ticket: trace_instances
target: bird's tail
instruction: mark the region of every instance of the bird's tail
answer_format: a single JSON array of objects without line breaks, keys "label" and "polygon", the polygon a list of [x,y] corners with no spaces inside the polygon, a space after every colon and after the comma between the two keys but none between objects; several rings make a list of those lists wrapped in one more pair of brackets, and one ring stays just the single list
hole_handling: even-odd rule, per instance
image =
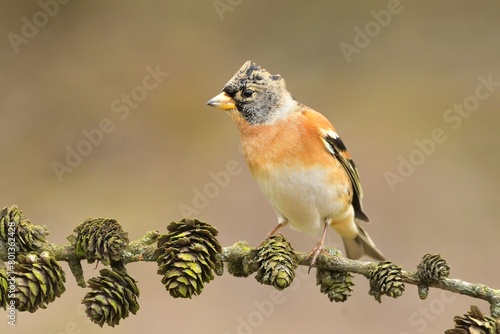
[{"label": "bird's tail", "polygon": [[351,259],[358,259],[364,255],[366,255],[376,260],[380,261],[384,261],[385,259],[384,255],[378,250],[374,243],[366,232],[358,225],[359,234],[356,238],[352,239],[342,238],[345,248],[346,252],[346,256]]}]

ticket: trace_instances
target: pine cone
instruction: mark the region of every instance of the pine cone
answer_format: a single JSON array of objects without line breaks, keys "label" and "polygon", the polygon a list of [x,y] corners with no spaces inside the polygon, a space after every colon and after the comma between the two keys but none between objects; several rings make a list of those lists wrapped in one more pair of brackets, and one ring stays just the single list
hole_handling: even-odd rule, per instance
[{"label": "pine cone", "polygon": [[88,263],[92,263],[96,261],[100,261],[105,265],[109,265],[111,261],[121,261],[122,252],[127,246],[129,242],[128,233],[124,231],[120,225],[115,219],[99,218],[89,218],[75,228],[74,232],[76,232],[77,236],[72,235],[68,237],[69,241],[75,244],[75,251],[78,256],[82,258],[86,258]]},{"label": "pine cone", "polygon": [[128,317],[129,313],[136,314],[139,309],[139,305],[137,299],[139,296],[139,290],[134,279],[126,273],[121,272],[114,268],[111,270],[107,268],[100,270],[100,276],[89,279],[88,284],[92,290],[86,294],[82,302],[86,307],[86,314],[92,321],[102,327],[106,323],[112,327],[119,324],[120,320]]},{"label": "pine cone", "polygon": [[446,261],[438,254],[427,254],[423,256],[421,263],[417,266],[417,273],[419,277],[421,282],[426,285],[429,285],[449,276],[450,272],[450,267]]},{"label": "pine cone", "polygon": [[[6,310],[7,307],[9,302],[8,300],[9,288],[9,283],[7,279],[7,271],[3,269],[0,269],[0,307]],[[0,268],[2,268],[1,264]]]},{"label": "pine cone", "polygon": [[342,302],[346,301],[348,297],[350,297],[354,284],[352,281],[353,275],[348,272],[329,270],[318,269],[316,273],[316,277],[317,285],[320,285],[320,292],[327,294],[331,302]]},{"label": "pine cone", "polygon": [[405,289],[405,285],[402,281],[402,271],[400,267],[389,261],[385,261],[377,264],[377,266],[371,271],[369,281],[370,279],[370,289],[369,294],[374,296],[376,300],[380,303],[382,294],[395,298],[401,296]]},{"label": "pine cone", "polygon": [[28,252],[39,249],[46,241],[46,236],[49,232],[46,226],[39,226],[31,224],[31,223],[17,206],[13,205],[10,207],[6,207],[0,211],[0,240],[4,242],[10,246],[14,246],[18,252]]},{"label": "pine cone", "polygon": [[472,304],[471,309],[468,313],[463,316],[454,316],[455,328],[451,329],[445,331],[445,334],[493,334],[500,333],[500,325],[494,318],[484,315],[477,306],[473,305]]},{"label": "pine cone", "polygon": [[52,255],[47,251],[43,251],[39,255],[35,253],[22,254],[17,257],[18,262],[14,266],[14,275],[16,283],[15,299],[17,311],[25,311],[34,312],[39,308],[46,308],[48,303],[53,302],[56,297],[60,297],[65,290],[64,281],[65,283],[65,273]]},{"label": "pine cone", "polygon": [[279,234],[268,238],[256,249],[257,253],[256,264],[258,268],[256,277],[256,280],[262,284],[270,285],[274,286],[277,290],[282,290],[288,287],[292,282],[295,277],[295,270],[298,266],[296,256],[292,246],[285,238],[283,235]]},{"label": "pine cone", "polygon": [[172,222],[167,228],[169,233],[161,236],[158,240],[157,249],[155,253],[157,257],[158,269],[158,274],[163,275],[162,282],[173,298],[190,298],[194,295],[198,295],[202,292],[204,285],[214,279],[213,271],[219,272],[222,264],[216,255],[222,252],[222,248],[216,238],[218,232],[216,228],[204,222],[194,219],[185,218],[178,222]]}]

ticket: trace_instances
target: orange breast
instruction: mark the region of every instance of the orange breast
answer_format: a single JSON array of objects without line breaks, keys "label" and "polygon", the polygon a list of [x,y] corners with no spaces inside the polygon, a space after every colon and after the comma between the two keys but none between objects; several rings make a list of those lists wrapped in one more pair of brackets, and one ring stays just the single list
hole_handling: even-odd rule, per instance
[{"label": "orange breast", "polygon": [[321,138],[321,130],[334,130],[329,121],[322,114],[310,109],[302,109],[285,120],[278,121],[270,125],[263,124],[250,126],[238,112],[231,112],[231,117],[238,127],[240,131],[245,157],[250,170],[255,177],[265,177],[268,168],[302,168],[320,164],[331,171],[331,178],[337,182],[350,182],[347,174],[337,160],[327,150]]}]

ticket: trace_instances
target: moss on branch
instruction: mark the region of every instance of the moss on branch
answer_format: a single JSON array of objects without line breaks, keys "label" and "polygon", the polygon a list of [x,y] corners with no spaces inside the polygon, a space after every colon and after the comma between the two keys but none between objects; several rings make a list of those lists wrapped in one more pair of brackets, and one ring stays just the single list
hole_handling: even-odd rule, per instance
[{"label": "moss on branch", "polygon": [[[128,235],[114,219],[100,218],[87,219],[75,229],[76,234],[68,237],[70,243],[62,245],[47,242],[48,228],[31,224],[15,205],[0,211],[0,307],[6,308],[8,281],[12,275],[19,275],[19,282],[27,282],[24,292],[17,292],[21,298],[38,301],[26,309],[31,312],[51,301],[64,291],[64,282],[58,280],[54,272],[64,278],[57,261],[66,261],[79,286],[86,287],[81,261],[95,262],[110,266],[112,271],[108,270],[88,282],[101,282],[90,286],[94,289],[109,286],[119,286],[117,282],[126,281],[130,288],[126,295],[114,294],[117,300],[127,300],[129,306],[113,317],[107,317],[109,307],[116,309],[114,304],[97,304],[95,296],[101,296],[103,292],[97,291],[85,300],[91,318],[101,325],[105,323],[113,326],[130,313],[135,314],[139,307],[134,298],[139,292],[134,280],[127,274],[126,265],[133,262],[157,262],[161,281],[172,296],[178,298],[190,298],[201,293],[205,284],[214,279],[214,274],[222,276],[224,265],[229,274],[238,277],[247,277],[255,273],[258,282],[273,286],[279,290],[287,288],[294,281],[296,265],[311,266],[311,259],[306,252],[296,252],[284,237],[280,235],[269,237],[256,247],[252,247],[245,241],[239,241],[230,246],[221,247],[216,238],[218,232],[216,228],[202,221],[187,218],[170,224],[166,234],[156,231],[149,231],[139,239],[129,242]],[[473,283],[450,277],[450,265],[437,254],[425,254],[415,270],[406,270],[389,261],[376,263],[345,258],[336,249],[325,249],[318,258],[315,265],[318,269],[316,280],[323,293],[327,294],[331,301],[342,302],[347,300],[354,285],[351,278],[354,273],[369,279],[370,292],[380,303],[382,295],[397,298],[405,291],[405,284],[415,285],[420,299],[426,299],[430,287],[487,301],[490,305],[490,316],[486,316],[475,306],[462,317],[455,317],[456,328],[446,333],[474,333],[484,328],[500,330],[500,290],[480,283]],[[16,261],[23,261],[22,275],[15,273]],[[50,292],[38,299],[39,290]],[[49,290],[58,286],[58,293],[52,295]]]}]

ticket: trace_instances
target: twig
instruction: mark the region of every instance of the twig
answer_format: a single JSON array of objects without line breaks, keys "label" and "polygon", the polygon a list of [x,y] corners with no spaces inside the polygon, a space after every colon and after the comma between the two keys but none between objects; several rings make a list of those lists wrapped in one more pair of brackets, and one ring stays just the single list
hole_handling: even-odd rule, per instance
[{"label": "twig", "polygon": [[[487,301],[490,305],[491,316],[500,320],[500,290],[491,288],[481,283],[471,283],[463,280],[451,278],[444,278],[428,286]],[[141,238],[128,244],[122,254],[122,260],[123,264],[134,262],[155,262],[156,241],[161,234],[157,231],[149,231]],[[336,255],[331,255],[327,252],[323,252],[318,259],[316,267],[323,269],[349,272],[362,275],[369,279],[372,270],[376,267],[377,263],[353,260]],[[255,248],[250,247],[247,242],[241,241],[229,247],[223,247],[220,258],[225,263],[239,264],[245,274],[249,275],[255,271],[254,263],[256,258]],[[80,263],[82,259],[77,257],[71,244],[60,245],[46,243],[39,251],[47,250],[53,253],[57,261],[68,261],[72,272],[77,280],[79,286],[85,286],[82,269]],[[416,286],[423,285],[416,271],[406,271],[402,270],[402,282]],[[305,252],[296,252],[299,265],[310,266],[310,259]],[[4,247],[0,247],[0,258],[6,262],[7,254]],[[332,254],[338,251],[332,250]]]}]

